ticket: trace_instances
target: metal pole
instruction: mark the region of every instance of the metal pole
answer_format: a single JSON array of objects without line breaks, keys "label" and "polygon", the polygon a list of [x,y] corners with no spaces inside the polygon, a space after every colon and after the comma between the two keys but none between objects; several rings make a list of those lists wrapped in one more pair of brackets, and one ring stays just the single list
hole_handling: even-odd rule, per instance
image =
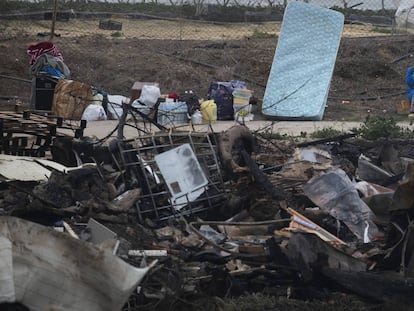
[{"label": "metal pole", "polygon": [[55,30],[56,19],[57,15],[57,0],[54,0],[54,4],[53,13],[51,29],[50,38],[50,40],[51,42],[54,36]]}]

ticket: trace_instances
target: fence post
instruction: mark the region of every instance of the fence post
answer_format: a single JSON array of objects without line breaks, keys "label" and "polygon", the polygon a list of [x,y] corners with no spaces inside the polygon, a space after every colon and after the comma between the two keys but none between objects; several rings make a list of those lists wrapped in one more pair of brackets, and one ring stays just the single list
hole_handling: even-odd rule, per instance
[{"label": "fence post", "polygon": [[54,0],[54,4],[52,20],[51,31],[50,38],[50,40],[51,42],[54,36],[55,28],[55,26],[57,15],[57,0]]}]

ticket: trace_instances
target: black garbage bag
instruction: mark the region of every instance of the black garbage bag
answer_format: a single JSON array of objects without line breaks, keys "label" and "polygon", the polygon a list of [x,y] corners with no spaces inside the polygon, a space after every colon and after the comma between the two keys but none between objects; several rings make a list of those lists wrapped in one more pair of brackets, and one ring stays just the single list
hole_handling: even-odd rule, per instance
[{"label": "black garbage bag", "polygon": [[213,99],[217,106],[217,120],[234,120],[233,97],[232,92],[233,94],[234,89],[239,88],[246,88],[245,82],[236,80],[232,80],[227,82],[211,82],[209,90],[207,95],[207,99]]}]

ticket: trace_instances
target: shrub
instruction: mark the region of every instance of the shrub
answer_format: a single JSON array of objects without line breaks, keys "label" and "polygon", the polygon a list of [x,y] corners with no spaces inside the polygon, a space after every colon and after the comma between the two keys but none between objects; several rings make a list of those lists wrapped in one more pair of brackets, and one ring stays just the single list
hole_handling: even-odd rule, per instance
[{"label": "shrub", "polygon": [[388,117],[379,116],[377,117],[371,117],[366,120],[359,130],[359,133],[362,138],[369,140],[375,140],[379,138],[395,138],[400,137],[402,132],[402,127],[398,126],[394,118]]}]

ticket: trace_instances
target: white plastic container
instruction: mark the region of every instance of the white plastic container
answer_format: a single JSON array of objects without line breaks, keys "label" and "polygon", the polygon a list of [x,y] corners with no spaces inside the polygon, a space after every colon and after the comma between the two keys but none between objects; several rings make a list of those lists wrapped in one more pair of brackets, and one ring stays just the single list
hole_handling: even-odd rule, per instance
[{"label": "white plastic container", "polygon": [[249,116],[251,113],[251,105],[249,104],[252,93],[252,91],[247,89],[235,89],[232,94],[233,94],[233,107],[234,111],[235,119],[237,119]]},{"label": "white plastic container", "polygon": [[191,120],[192,124],[202,124],[203,122],[203,118],[202,113],[198,110],[196,110],[191,116]]}]

